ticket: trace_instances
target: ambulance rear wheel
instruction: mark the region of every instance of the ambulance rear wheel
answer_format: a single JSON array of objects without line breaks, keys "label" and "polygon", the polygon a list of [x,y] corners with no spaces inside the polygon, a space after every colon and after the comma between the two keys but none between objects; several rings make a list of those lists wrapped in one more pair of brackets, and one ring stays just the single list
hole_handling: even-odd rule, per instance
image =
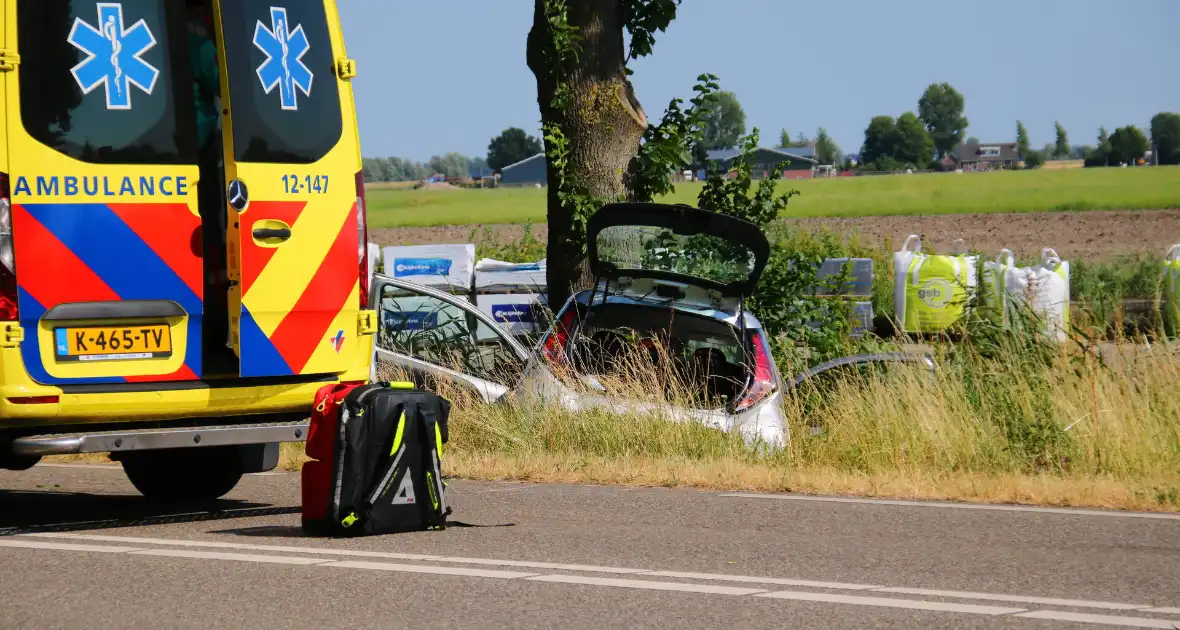
[{"label": "ambulance rear wheel", "polygon": [[183,502],[215,500],[230,492],[243,476],[241,461],[236,448],[181,448],[173,451],[150,451],[139,453],[126,453],[121,458],[124,471],[135,488],[149,500],[164,502]]}]

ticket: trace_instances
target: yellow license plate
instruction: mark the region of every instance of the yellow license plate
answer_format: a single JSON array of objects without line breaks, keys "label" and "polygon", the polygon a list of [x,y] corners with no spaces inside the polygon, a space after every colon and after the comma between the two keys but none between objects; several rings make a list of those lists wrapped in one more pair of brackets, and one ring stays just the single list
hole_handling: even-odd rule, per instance
[{"label": "yellow license plate", "polygon": [[58,361],[94,361],[162,358],[172,356],[170,329],[168,325],[139,325],[137,326],[61,328],[55,330],[55,350]]}]

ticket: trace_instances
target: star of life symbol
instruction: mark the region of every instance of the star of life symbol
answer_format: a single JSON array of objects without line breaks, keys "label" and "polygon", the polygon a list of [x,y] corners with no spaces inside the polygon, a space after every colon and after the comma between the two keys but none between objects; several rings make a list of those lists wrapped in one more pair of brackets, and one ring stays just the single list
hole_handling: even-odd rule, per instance
[{"label": "star of life symbol", "polygon": [[271,28],[257,21],[253,43],[268,56],[267,60],[256,70],[265,93],[269,94],[278,86],[282,109],[294,111],[298,109],[296,88],[306,96],[310,97],[314,75],[302,61],[310,46],[301,24],[290,30],[286,7],[271,7],[270,8]]},{"label": "star of life symbol", "polygon": [[97,3],[98,29],[80,18],[75,19],[67,41],[88,56],[70,70],[83,94],[89,94],[101,85],[106,90],[106,109],[111,110],[132,110],[130,86],[135,86],[150,96],[160,74],[159,70],[140,57],[157,44],[150,29],[142,18],[127,29],[124,24],[122,3]]}]

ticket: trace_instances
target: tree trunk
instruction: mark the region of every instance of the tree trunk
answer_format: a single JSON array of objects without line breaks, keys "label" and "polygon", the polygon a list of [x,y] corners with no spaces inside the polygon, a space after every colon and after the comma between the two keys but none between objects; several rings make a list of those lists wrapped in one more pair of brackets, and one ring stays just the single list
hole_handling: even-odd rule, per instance
[{"label": "tree trunk", "polygon": [[[535,0],[534,23],[528,37],[526,53],[528,65],[537,79],[539,106],[543,123],[554,123],[560,126],[568,140],[569,164],[567,171],[590,195],[614,199],[624,196],[623,176],[637,151],[648,121],[627,78],[622,0],[568,0],[568,22],[579,34],[576,68],[552,68],[548,66],[553,41],[545,10],[546,0]],[[584,274],[585,234],[558,195],[560,182],[553,166],[549,163],[547,177],[548,185],[547,218],[548,227],[547,260],[548,297],[551,308],[558,309],[577,288]],[[551,106],[558,83],[568,84],[572,97],[566,111],[559,111]]]}]

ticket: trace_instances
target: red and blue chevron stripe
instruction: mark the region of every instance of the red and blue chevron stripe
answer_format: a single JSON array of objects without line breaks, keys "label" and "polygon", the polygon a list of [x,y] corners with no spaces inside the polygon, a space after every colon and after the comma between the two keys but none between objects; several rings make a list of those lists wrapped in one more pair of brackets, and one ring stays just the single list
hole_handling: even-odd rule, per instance
[{"label": "red and blue chevron stripe", "polygon": [[[185,204],[26,204],[12,206],[21,326],[27,331],[21,350],[29,376],[41,384],[82,384],[196,380],[202,376],[203,271],[199,217],[193,215]],[[63,303],[118,300],[172,300],[188,312],[187,341],[184,365],[177,373],[140,377],[60,378],[49,375],[42,363],[36,333],[40,319],[48,309]]]}]

